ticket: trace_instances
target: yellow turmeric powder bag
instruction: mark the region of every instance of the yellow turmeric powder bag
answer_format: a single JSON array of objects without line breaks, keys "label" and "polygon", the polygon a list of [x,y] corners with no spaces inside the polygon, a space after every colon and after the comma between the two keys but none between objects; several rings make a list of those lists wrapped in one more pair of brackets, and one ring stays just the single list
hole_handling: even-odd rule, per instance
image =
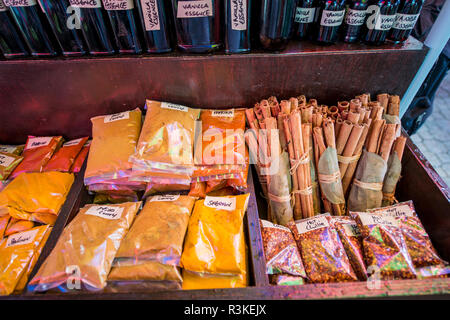
[{"label": "yellow turmeric powder bag", "polygon": [[0,180],[6,180],[14,169],[16,168],[23,159],[23,157],[15,155],[16,154],[4,153],[0,152]]},{"label": "yellow turmeric powder bag", "polygon": [[33,256],[46,233],[50,231],[50,226],[44,225],[25,232],[18,233],[5,238],[0,244],[0,295],[8,295],[13,292],[22,276],[26,270]]},{"label": "yellow turmeric powder bag", "polygon": [[141,112],[139,108],[116,114],[100,116],[91,118],[93,139],[91,143],[85,174],[85,184],[91,184],[101,180],[114,179],[121,177],[128,176],[131,171],[132,165],[129,161],[129,156],[135,153],[137,141],[138,141],[141,128]]},{"label": "yellow turmeric powder bag", "polygon": [[116,260],[128,259],[134,261],[155,260],[165,264],[178,265],[181,255],[183,247],[183,243],[188,223],[196,198],[185,195],[156,195],[158,196],[149,197],[130,230],[123,240],[116,256]]},{"label": "yellow turmeric powder bag", "polygon": [[4,234],[5,237],[12,235],[12,234],[27,231],[35,227],[34,222],[26,220],[20,220],[13,218],[11,218],[5,231]]},{"label": "yellow turmeric powder bag", "polygon": [[74,181],[74,175],[70,173],[54,172],[45,172],[41,173],[22,173],[5,187],[0,193],[0,212],[6,208],[10,215],[15,218],[21,220],[27,220],[50,224],[54,224],[61,207],[64,203]]},{"label": "yellow turmeric powder bag", "polygon": [[196,201],[192,215],[189,221],[188,228],[183,252],[180,263],[183,268],[194,272],[201,272],[221,274],[236,274],[243,273],[242,264],[243,251],[245,251],[245,240],[243,230],[244,226],[243,219],[248,205],[249,193],[244,195],[217,197],[212,197],[208,196],[203,200]]},{"label": "yellow turmeric powder bag", "polygon": [[237,288],[244,287],[248,286],[247,274],[229,275],[203,274],[187,271],[183,269],[182,275],[183,277],[182,289],[185,290],[208,289],[231,288]]},{"label": "yellow turmeric powder bag", "polygon": [[45,291],[57,287],[63,291],[70,289],[66,283],[74,277],[80,281],[79,290],[83,286],[89,290],[99,290],[105,287],[107,276],[110,271],[113,261],[121,242],[128,230],[142,202],[126,202],[126,203],[106,205],[94,205],[90,204],[83,207],[62,233],[54,249],[46,259],[33,279],[29,282],[29,290],[34,291]]}]

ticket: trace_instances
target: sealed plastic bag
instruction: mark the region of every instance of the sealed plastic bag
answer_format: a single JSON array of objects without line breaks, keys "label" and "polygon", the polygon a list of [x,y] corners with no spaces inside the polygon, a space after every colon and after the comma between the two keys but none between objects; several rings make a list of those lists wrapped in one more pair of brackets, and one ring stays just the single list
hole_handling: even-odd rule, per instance
[{"label": "sealed plastic bag", "polygon": [[129,158],[135,151],[141,128],[141,112],[139,108],[136,109],[116,114],[95,117],[91,118],[93,139],[90,148],[85,176],[85,184],[90,184],[98,182],[102,180],[113,179],[130,176],[132,165]]},{"label": "sealed plastic bag", "polygon": [[22,155],[24,158],[11,174],[11,178],[17,177],[20,173],[27,172],[41,172],[56,150],[59,148],[63,141],[63,139],[61,136],[49,137],[39,137],[29,136]]},{"label": "sealed plastic bag", "polygon": [[112,268],[108,276],[108,282],[113,281],[145,281],[143,280],[152,281],[173,281],[182,282],[182,279],[180,271],[178,267],[171,265],[163,264],[157,261],[140,261],[139,263],[135,264],[120,265]]},{"label": "sealed plastic bag", "polygon": [[277,225],[265,220],[260,220],[261,224],[261,230],[264,248],[264,252],[266,260],[266,270],[267,274],[279,274],[284,273],[296,276],[300,276],[306,279],[306,273],[301,258],[299,250],[290,229],[283,226]]},{"label": "sealed plastic bag", "polygon": [[5,237],[12,235],[12,234],[27,231],[31,229],[35,226],[34,222],[26,220],[20,220],[13,218],[11,218],[5,231],[4,234]]},{"label": "sealed plastic bag", "polygon": [[305,280],[306,281],[303,277],[287,275],[283,274],[275,274],[273,275],[269,275],[269,280],[270,284],[275,285],[282,286],[301,285],[305,284]]},{"label": "sealed plastic bag", "polygon": [[182,272],[183,280],[182,289],[185,290],[208,289],[231,288],[239,288],[248,286],[248,278],[246,272],[241,274],[233,275],[223,275],[217,274],[199,273],[193,272],[183,269]]},{"label": "sealed plastic bag", "polygon": [[74,181],[74,174],[58,172],[44,172],[42,173],[22,173],[10,183],[0,193],[0,212],[2,207],[6,208],[10,215],[16,219],[27,220],[49,224],[54,224],[61,207],[64,203]]},{"label": "sealed plastic bag", "polygon": [[10,217],[9,215],[4,215],[6,216],[0,216],[0,241],[4,236],[5,232],[9,223]]},{"label": "sealed plastic bag", "polygon": [[80,152],[88,139],[88,137],[84,137],[66,142],[62,146],[52,157],[46,165],[43,171],[54,171],[69,172],[71,167],[73,164],[77,156]]},{"label": "sealed plastic bag", "polygon": [[249,194],[244,194],[236,196],[212,197],[207,196],[204,200],[200,200],[196,201],[193,213],[189,221],[187,234],[181,259],[181,265],[184,269],[195,272],[223,274],[236,274],[243,273],[242,266],[242,252],[245,251],[245,240],[243,230],[244,225],[243,220],[248,204]]},{"label": "sealed plastic bag", "polygon": [[206,182],[192,182],[190,186],[190,188],[189,195],[201,198],[205,198],[206,196]]},{"label": "sealed plastic bag", "polygon": [[145,198],[154,194],[158,193],[162,193],[180,191],[188,191],[190,188],[190,184],[162,184],[148,183],[145,191],[144,198]]},{"label": "sealed plastic bag", "polygon": [[15,154],[8,153],[4,153],[0,152],[0,180],[6,180],[13,171],[20,163],[23,159],[23,157],[15,155]]},{"label": "sealed plastic bag", "polygon": [[22,153],[24,149],[25,145],[0,145],[0,152],[4,153],[8,153],[20,156]]},{"label": "sealed plastic bag", "polygon": [[86,158],[88,154],[90,148],[91,142],[91,140],[88,140],[85,144],[80,152],[75,159],[75,160],[70,169],[70,172],[77,173],[81,170],[82,165],[83,165]]},{"label": "sealed plastic bag", "polygon": [[105,287],[107,277],[120,244],[131,225],[134,218],[142,202],[129,202],[120,204],[102,205],[85,205],[64,230],[53,250],[44,262],[35,276],[29,284],[29,290],[34,291],[45,291],[58,287],[62,292],[70,289],[67,285],[70,279],[77,278],[80,282],[80,289],[81,285],[89,290],[99,290]]},{"label": "sealed plastic bag", "polygon": [[313,217],[296,221],[290,225],[293,234],[301,253],[308,278],[315,283],[339,282],[350,281],[356,281],[357,277],[351,267],[350,262],[336,230],[331,224],[331,215],[328,213]]},{"label": "sealed plastic bag", "polygon": [[357,223],[362,235],[364,257],[368,273],[377,272],[382,280],[404,279],[412,279],[416,277],[412,261],[407,249],[406,243],[404,238],[398,221],[394,218],[386,214],[378,213],[350,212],[351,215]]},{"label": "sealed plastic bag", "polygon": [[127,202],[134,202],[139,201],[139,199],[137,193],[133,191],[127,192],[120,192],[108,191],[104,193],[96,193],[94,197],[93,202],[95,204],[113,204]]},{"label": "sealed plastic bag", "polygon": [[28,231],[12,235],[9,237],[4,239],[0,244],[0,295],[8,295],[12,293],[27,269],[27,267],[41,242],[44,238],[46,233],[51,231],[49,226],[40,226]]}]

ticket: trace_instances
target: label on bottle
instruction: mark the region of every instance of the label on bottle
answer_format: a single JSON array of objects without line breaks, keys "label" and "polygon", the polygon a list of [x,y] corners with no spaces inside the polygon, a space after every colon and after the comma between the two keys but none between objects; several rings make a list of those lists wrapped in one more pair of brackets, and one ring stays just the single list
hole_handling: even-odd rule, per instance
[{"label": "label on bottle", "polygon": [[36,229],[28,231],[17,233],[10,236],[9,236],[6,244],[6,248],[18,245],[24,245],[29,244],[33,242],[39,230],[37,227]]},{"label": "label on bottle", "polygon": [[155,202],[153,201],[160,202],[166,202],[171,201],[169,202],[176,201],[178,198],[179,200],[180,195],[155,195],[157,196],[153,196],[150,200],[150,202]]},{"label": "label on bottle", "polygon": [[212,208],[222,210],[232,211],[236,209],[236,198],[218,197],[206,196],[205,200],[204,201],[204,206]]},{"label": "label on bottle", "polygon": [[295,22],[298,23],[312,23],[314,20],[316,8],[307,8],[297,7],[296,9],[295,18]]},{"label": "label on bottle", "polygon": [[188,111],[188,107],[182,105],[170,103],[164,102],[161,103],[161,108],[174,110],[186,112]]},{"label": "label on bottle", "polygon": [[235,30],[241,31],[243,30],[247,30],[247,1],[245,0],[230,0],[230,9],[231,19],[232,29]]},{"label": "label on bottle", "polygon": [[345,10],[337,11],[335,11],[323,10],[320,24],[321,26],[330,27],[340,26],[342,23],[344,18],[345,12]]},{"label": "label on bottle", "polygon": [[120,120],[129,119],[129,111],[127,111],[125,112],[119,113],[105,116],[104,119],[104,123],[108,123]]},{"label": "label on bottle", "polygon": [[352,26],[359,26],[363,25],[366,15],[366,10],[362,10],[348,9],[347,12],[345,19],[345,23]]},{"label": "label on bottle", "polygon": [[395,19],[394,23],[392,27],[393,28],[403,30],[408,30],[412,29],[415,25],[420,14],[405,14],[397,13]]},{"label": "label on bottle", "polygon": [[124,209],[124,207],[103,206],[92,206],[84,213],[86,214],[100,217],[106,219],[112,220],[116,220],[120,218]]},{"label": "label on bottle", "polygon": [[15,159],[16,158],[2,154],[0,154],[0,166],[7,167],[12,164]]},{"label": "label on bottle", "polygon": [[366,25],[369,30],[373,30],[373,29],[377,30],[386,31],[390,30],[395,20],[396,15],[386,15],[380,14],[380,7],[376,5],[372,5],[367,8],[367,14],[369,14],[369,17],[367,18]]},{"label": "label on bottle", "polygon": [[25,150],[31,149],[48,145],[52,139],[52,137],[35,137],[29,139],[24,149]]},{"label": "label on bottle", "polygon": [[69,0],[70,3],[72,7],[85,8],[101,8],[101,1],[99,0]]},{"label": "label on bottle", "polygon": [[213,16],[213,8],[211,0],[200,0],[198,1],[178,1],[177,18],[193,18]]},{"label": "label on bottle", "polygon": [[143,13],[145,27],[146,31],[156,31],[160,30],[160,23],[158,5],[157,0],[140,0]]},{"label": "label on bottle", "polygon": [[[23,7],[32,6],[36,5],[36,0],[4,0],[4,5],[7,7]],[[4,11],[5,10],[0,10],[0,11]],[[1,8],[1,4],[0,6]]]},{"label": "label on bottle", "polygon": [[101,0],[103,1],[103,5],[106,10],[130,10],[134,8],[134,4],[133,0]]},{"label": "label on bottle", "polygon": [[7,6],[4,4],[2,0],[0,0],[0,12],[5,11],[7,10]]}]

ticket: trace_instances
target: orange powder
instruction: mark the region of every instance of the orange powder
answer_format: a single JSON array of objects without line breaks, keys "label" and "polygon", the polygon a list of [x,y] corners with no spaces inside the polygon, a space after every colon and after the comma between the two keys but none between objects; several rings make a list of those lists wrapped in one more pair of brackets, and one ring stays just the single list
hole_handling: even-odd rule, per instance
[{"label": "orange powder", "polygon": [[75,160],[75,159],[82,149],[84,144],[88,140],[88,136],[83,138],[81,138],[69,141],[63,144],[61,148],[54,154],[45,167],[43,171],[54,171],[69,172],[69,171]]},{"label": "orange powder", "polygon": [[201,198],[205,198],[206,196],[206,182],[192,182],[190,186],[190,188],[189,195]]},{"label": "orange powder", "polygon": [[90,147],[91,142],[89,139],[83,147],[79,154],[77,156],[70,170],[70,172],[77,173],[81,170],[82,165],[83,165],[86,158],[88,154]]},{"label": "orange powder", "polygon": [[6,237],[11,235],[12,234],[26,231],[32,229],[34,226],[34,222],[25,220],[20,220],[13,218],[12,217],[5,231],[4,236]]}]

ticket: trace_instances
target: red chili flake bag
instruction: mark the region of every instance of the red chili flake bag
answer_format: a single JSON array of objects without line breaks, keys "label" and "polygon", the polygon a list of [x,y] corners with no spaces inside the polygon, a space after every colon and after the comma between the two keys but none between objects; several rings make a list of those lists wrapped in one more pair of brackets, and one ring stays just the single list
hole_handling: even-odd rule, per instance
[{"label": "red chili flake bag", "polygon": [[90,148],[91,140],[90,140],[88,141],[87,141],[80,152],[77,156],[70,170],[70,172],[74,173],[78,173],[80,171],[83,164],[88,154]]},{"label": "red chili flake bag", "polygon": [[411,257],[414,267],[417,268],[448,263],[440,258],[433,245],[418,216],[417,215],[412,201],[407,201],[383,208],[367,210],[368,212],[383,213],[392,216],[398,220],[405,240],[408,252]]},{"label": "red chili flake bag", "polygon": [[351,265],[337,231],[331,224],[331,217],[329,213],[317,215],[317,216],[296,221],[290,224],[295,239],[300,250],[308,278],[315,283],[356,281],[357,277],[351,267]]},{"label": "red chili flake bag", "polygon": [[398,221],[394,218],[386,214],[378,213],[350,212],[350,215],[355,219],[362,234],[364,258],[369,274],[378,272],[381,279],[385,280],[400,279],[409,279],[416,278],[415,272],[412,261],[407,249],[406,243],[404,238]]},{"label": "red chili flake bag", "polygon": [[301,277],[306,278],[306,274],[297,245],[290,229],[283,226],[274,224],[266,220],[260,220],[260,221],[264,250],[266,261],[266,270],[267,274],[288,274]]},{"label": "red chili flake bag", "polygon": [[359,280],[363,281],[367,279],[367,273],[366,268],[364,262],[364,258],[362,248],[362,237],[359,229],[356,223],[353,219],[349,217],[339,216],[333,216],[331,219],[332,224],[338,232],[341,241],[349,259],[352,267]]},{"label": "red chili flake bag", "polygon": [[43,171],[52,171],[69,172],[71,167],[73,164],[77,156],[80,152],[88,139],[88,137],[84,137],[78,139],[72,140],[65,143],[62,146],[52,157],[46,165]]}]

